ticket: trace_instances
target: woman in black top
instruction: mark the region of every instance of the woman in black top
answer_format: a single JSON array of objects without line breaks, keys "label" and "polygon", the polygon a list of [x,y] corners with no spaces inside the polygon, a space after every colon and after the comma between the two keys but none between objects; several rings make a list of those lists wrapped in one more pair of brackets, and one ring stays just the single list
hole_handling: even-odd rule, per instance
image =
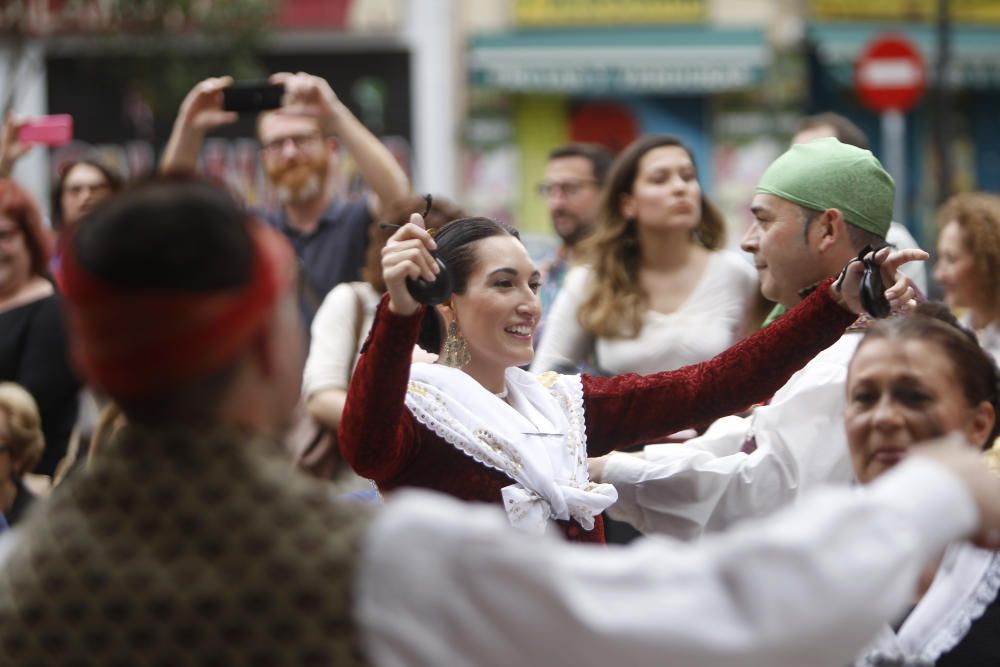
[{"label": "woman in black top", "polygon": [[69,367],[65,331],[55,290],[47,275],[47,266],[52,246],[51,238],[44,227],[37,207],[28,194],[12,181],[0,179],[0,381],[12,381],[26,388],[38,403],[46,445],[44,454],[35,472],[51,475],[65,451],[76,417],[80,384]]}]

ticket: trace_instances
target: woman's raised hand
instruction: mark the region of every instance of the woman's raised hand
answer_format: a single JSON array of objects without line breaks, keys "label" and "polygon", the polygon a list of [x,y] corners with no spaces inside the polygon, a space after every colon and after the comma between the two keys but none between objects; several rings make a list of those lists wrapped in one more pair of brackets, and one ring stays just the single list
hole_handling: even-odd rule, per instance
[{"label": "woman's raised hand", "polygon": [[389,307],[392,312],[402,315],[411,315],[419,309],[420,305],[410,294],[405,280],[421,278],[429,282],[434,281],[440,269],[431,252],[436,248],[436,243],[426,229],[422,217],[415,212],[410,218],[409,222],[396,231],[388,241],[382,251],[382,272],[389,296]]},{"label": "woman's raised hand", "polygon": [[[869,256],[879,268],[883,284],[887,286],[883,292],[892,312],[906,312],[915,306],[917,298],[921,295],[908,277],[897,270],[900,266],[911,261],[924,261],[930,256],[925,251],[917,249],[908,249],[892,250],[886,246]],[[862,262],[853,259],[844,269],[843,277],[834,282],[830,288],[833,295],[844,307],[859,315],[864,311],[860,293],[864,267]]]},{"label": "woman's raised hand", "polygon": [[32,148],[32,144],[22,143],[17,137],[20,127],[27,123],[27,119],[17,119],[12,113],[8,113],[4,120],[0,136],[0,178],[9,178],[14,166],[19,159]]}]

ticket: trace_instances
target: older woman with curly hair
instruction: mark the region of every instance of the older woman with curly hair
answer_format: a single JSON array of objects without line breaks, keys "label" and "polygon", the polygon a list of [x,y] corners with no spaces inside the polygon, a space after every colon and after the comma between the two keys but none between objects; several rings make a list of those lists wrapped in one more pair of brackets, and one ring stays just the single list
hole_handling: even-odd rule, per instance
[{"label": "older woman with curly hair", "polygon": [[978,192],[958,194],[946,202],[939,211],[938,259],[934,269],[934,278],[942,285],[945,300],[952,309],[964,311],[960,318],[961,323],[975,331],[982,346],[996,359],[1000,359],[1000,283],[996,280],[1000,272],[1000,196]]},{"label": "older woman with curly hair", "polygon": [[614,161],[602,196],[596,229],[580,250],[587,264],[570,271],[548,317],[546,329],[531,370],[568,370],[585,364],[606,374],[660,372],[703,361],[723,351],[741,337],[744,318],[756,290],[756,277],[751,265],[736,254],[722,249],[725,243],[725,220],[703,193],[692,153],[678,138],[667,135],[650,135],[632,142]]},{"label": "older woman with curly hair", "polygon": [[44,439],[37,405],[29,393],[20,385],[3,381],[0,385],[0,513],[11,526],[16,525],[21,519],[34,497],[24,483],[24,476],[31,471],[41,458],[44,448]]}]

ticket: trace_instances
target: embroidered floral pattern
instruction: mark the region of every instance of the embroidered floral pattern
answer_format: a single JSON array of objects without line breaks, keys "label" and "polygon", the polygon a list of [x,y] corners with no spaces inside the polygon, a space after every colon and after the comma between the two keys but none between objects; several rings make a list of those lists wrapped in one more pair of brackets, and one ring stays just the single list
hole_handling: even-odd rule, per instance
[{"label": "embroidered floral pattern", "polygon": [[[593,485],[588,478],[582,387],[579,376],[548,375],[538,379],[517,369],[508,370],[508,384],[513,396],[538,411],[539,418],[551,420],[558,433],[517,432],[533,422],[521,413],[508,415],[521,426],[509,423],[506,416],[489,412],[495,402],[497,411],[513,410],[511,406],[499,400],[469,378],[438,367],[418,369],[409,383],[405,402],[416,420],[461,452],[481,464],[502,472],[517,484],[502,490],[504,504],[513,523],[524,522],[525,527],[535,526],[546,518],[573,518],[586,528],[593,526],[594,516],[614,500],[615,494],[609,485]],[[559,438],[559,444],[539,443],[536,436]],[[551,470],[564,470],[567,477],[557,471],[555,479],[547,478]],[[449,391],[431,384],[433,376]],[[554,454],[556,458],[540,465],[541,459]],[[457,401],[454,395],[465,395],[467,400]],[[536,463],[525,461],[529,455]]]}]

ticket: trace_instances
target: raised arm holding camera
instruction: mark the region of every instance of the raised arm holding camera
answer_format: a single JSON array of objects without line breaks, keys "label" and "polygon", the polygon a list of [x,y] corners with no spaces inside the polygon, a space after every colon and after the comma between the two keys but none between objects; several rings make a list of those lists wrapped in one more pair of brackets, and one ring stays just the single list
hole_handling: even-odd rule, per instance
[{"label": "raised arm holding camera", "polygon": [[8,113],[4,119],[2,129],[0,129],[0,178],[10,178],[15,164],[22,157],[32,148],[32,144],[20,140],[19,135],[20,129],[28,120],[15,117],[12,113]]},{"label": "raised arm holding camera", "polygon": [[[307,325],[325,294],[337,284],[358,279],[367,242],[368,229],[383,203],[391,203],[410,191],[407,176],[387,148],[350,112],[323,78],[299,72],[273,74],[268,82],[285,87],[279,109],[269,110],[267,95],[261,95],[257,131],[261,146],[261,160],[267,175],[276,188],[281,204],[279,210],[260,214],[289,238],[300,260],[300,310]],[[236,87],[231,76],[206,79],[195,86],[183,101],[160,166],[163,173],[194,172],[199,152],[207,131],[237,121],[238,112],[224,109],[225,90]],[[362,178],[373,194],[363,200],[348,201],[337,196],[332,177],[336,173],[338,143],[344,147],[357,165]],[[245,111],[247,99],[244,95],[239,106]]]}]

